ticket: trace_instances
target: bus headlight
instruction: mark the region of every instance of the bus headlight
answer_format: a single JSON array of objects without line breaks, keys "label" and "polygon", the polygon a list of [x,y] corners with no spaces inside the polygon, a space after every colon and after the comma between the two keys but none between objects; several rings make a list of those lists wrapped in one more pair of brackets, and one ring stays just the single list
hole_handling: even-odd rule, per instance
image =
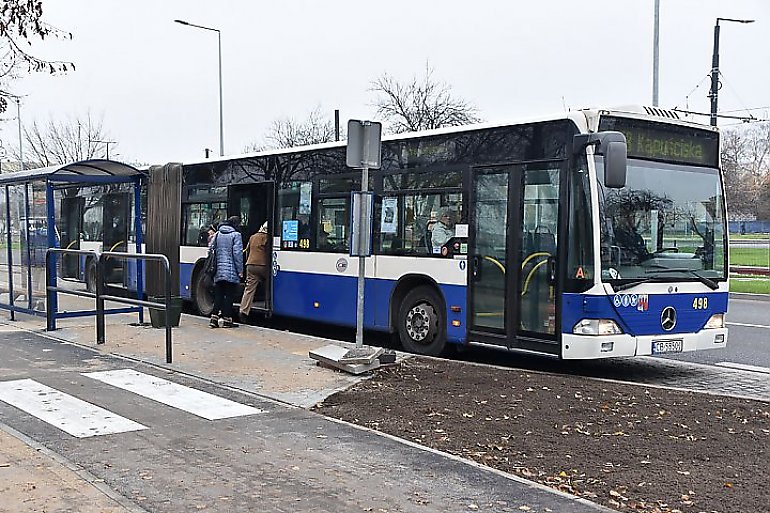
[{"label": "bus headlight", "polygon": [[704,329],[709,329],[724,328],[725,326],[724,317],[724,313],[718,313],[712,315],[707,322],[704,327]]},{"label": "bus headlight", "polygon": [[573,334],[586,335],[615,335],[623,333],[619,326],[613,320],[607,319],[583,319],[576,324],[573,328]]}]

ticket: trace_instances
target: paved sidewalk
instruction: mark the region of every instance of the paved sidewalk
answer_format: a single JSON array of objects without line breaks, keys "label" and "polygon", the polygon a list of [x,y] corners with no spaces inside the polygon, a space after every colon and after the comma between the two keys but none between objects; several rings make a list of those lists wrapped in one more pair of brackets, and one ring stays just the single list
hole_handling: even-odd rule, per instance
[{"label": "paved sidewalk", "polygon": [[[7,334],[20,328],[51,338],[72,342],[101,353],[127,358],[301,407],[281,406],[270,408],[278,418],[267,417],[249,427],[253,442],[277,453],[291,451],[292,459],[284,461],[273,460],[269,450],[229,461],[234,471],[226,471],[228,463],[222,460],[221,478],[240,491],[261,482],[264,496],[240,507],[230,502],[227,511],[355,512],[360,511],[437,513],[475,511],[588,512],[609,511],[592,503],[463,460],[353,426],[341,424],[302,409],[315,404],[327,396],[362,379],[317,366],[308,356],[308,351],[329,344],[328,340],[245,325],[233,330],[210,330],[205,319],[184,315],[179,329],[174,329],[174,363],[165,365],[164,331],[134,324],[137,316],[109,316],[106,345],[96,347],[93,319],[68,320],[60,323],[61,329],[46,335],[41,319],[27,318],[12,323],[0,320],[0,330]],[[55,488],[71,489],[66,480],[44,472],[34,477],[51,485],[53,497]],[[236,431],[222,432],[220,443],[226,447],[237,444]],[[111,470],[105,470],[106,485],[122,490]],[[255,458],[252,477],[243,473],[244,458]],[[51,448],[58,451],[77,451],[68,440]],[[156,511],[185,511],[165,504]],[[207,509],[217,511],[224,506],[213,501]],[[98,466],[89,468],[99,475]]]},{"label": "paved sidewalk", "polygon": [[38,444],[0,423],[0,513],[76,512],[81,513],[135,513],[143,511],[124,500],[86,472],[73,468]]}]

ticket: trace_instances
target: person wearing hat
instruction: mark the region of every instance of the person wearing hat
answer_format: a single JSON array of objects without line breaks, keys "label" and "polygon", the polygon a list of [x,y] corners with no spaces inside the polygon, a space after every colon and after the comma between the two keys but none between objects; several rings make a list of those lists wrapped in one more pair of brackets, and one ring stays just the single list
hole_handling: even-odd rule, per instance
[{"label": "person wearing hat", "polygon": [[247,256],[246,265],[246,284],[244,293],[240,305],[240,313],[242,317],[247,316],[250,312],[255,293],[260,283],[265,283],[267,276],[267,267],[269,263],[268,254],[268,224],[266,220],[262,225],[259,230],[250,237],[246,249]]},{"label": "person wearing hat", "polygon": [[232,216],[222,223],[213,238],[209,250],[215,253],[217,266],[214,278],[214,307],[210,321],[210,328],[218,328],[221,312],[222,327],[228,328],[237,326],[233,323],[233,306],[240,281],[243,275],[243,243],[239,232],[240,220],[239,216]]}]

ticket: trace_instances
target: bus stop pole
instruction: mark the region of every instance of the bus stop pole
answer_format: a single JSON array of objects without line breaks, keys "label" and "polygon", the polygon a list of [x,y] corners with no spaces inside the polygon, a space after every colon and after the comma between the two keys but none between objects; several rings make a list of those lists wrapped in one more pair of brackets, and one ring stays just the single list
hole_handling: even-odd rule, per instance
[{"label": "bus stop pole", "polygon": [[[359,267],[358,272],[357,295],[356,322],[356,348],[363,348],[364,316],[365,271],[366,261],[366,256],[359,255]],[[362,178],[361,191],[365,193],[368,189],[368,167],[362,167]],[[359,209],[359,219],[363,220],[364,208],[363,196],[358,203]],[[359,224],[359,242],[363,240],[360,228],[361,224]]]}]

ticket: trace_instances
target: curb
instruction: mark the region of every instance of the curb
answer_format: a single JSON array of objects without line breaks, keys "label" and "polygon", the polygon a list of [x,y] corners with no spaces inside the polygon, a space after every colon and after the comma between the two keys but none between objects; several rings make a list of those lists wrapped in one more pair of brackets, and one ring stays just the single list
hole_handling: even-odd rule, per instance
[{"label": "curb", "polygon": [[761,301],[765,302],[770,301],[770,294],[745,293],[733,292],[729,292],[729,299],[737,299],[748,300]]}]

